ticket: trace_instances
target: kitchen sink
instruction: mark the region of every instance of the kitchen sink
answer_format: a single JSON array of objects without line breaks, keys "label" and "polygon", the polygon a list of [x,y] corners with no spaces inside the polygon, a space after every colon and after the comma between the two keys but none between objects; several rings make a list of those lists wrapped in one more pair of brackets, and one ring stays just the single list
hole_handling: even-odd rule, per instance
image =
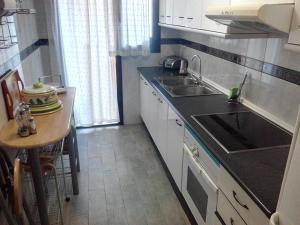
[{"label": "kitchen sink", "polygon": [[173,97],[181,97],[196,96],[209,95],[222,94],[219,91],[202,81],[196,79],[191,76],[175,76],[171,77],[158,77],[154,79]]},{"label": "kitchen sink", "polygon": [[176,76],[172,77],[159,77],[155,79],[162,85],[165,86],[193,86],[199,84],[194,78],[185,76]]},{"label": "kitchen sink", "polygon": [[185,96],[192,96],[207,95],[220,94],[206,86],[202,86],[198,85],[199,86],[190,86],[186,87],[182,86],[169,88],[169,90],[168,91],[172,93],[170,94],[174,97]]}]

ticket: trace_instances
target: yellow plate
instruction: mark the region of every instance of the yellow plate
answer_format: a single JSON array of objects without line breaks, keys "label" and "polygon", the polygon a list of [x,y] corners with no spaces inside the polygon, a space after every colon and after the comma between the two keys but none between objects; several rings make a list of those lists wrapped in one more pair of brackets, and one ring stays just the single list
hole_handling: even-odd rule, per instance
[{"label": "yellow plate", "polygon": [[30,105],[30,108],[34,108],[47,107],[58,103],[59,99],[55,99],[55,100],[46,104],[38,105]]},{"label": "yellow plate", "polygon": [[63,103],[60,101],[61,100],[57,101],[57,103],[46,106],[34,107],[30,108],[31,110],[31,112],[36,112],[50,110],[55,109],[61,105]]},{"label": "yellow plate", "polygon": [[31,113],[35,116],[38,116],[50,114],[57,112],[63,109],[63,105],[61,105],[58,109],[51,111],[47,112],[33,113]]}]

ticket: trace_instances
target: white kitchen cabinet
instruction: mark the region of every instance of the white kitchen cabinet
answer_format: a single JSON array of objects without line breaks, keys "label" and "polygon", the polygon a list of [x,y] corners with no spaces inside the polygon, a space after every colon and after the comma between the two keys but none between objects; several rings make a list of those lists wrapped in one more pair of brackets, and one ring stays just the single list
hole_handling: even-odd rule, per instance
[{"label": "white kitchen cabinet", "polygon": [[174,0],[166,0],[166,21],[165,19],[166,24],[173,24],[173,10]]},{"label": "white kitchen cabinet", "polygon": [[150,116],[151,114],[149,110],[149,103],[153,94],[151,94],[152,88],[149,83],[148,83],[144,77],[140,76],[140,109],[142,118],[147,127],[150,126],[151,122],[149,121],[151,120]]},{"label": "white kitchen cabinet", "polygon": [[145,123],[148,130],[160,153],[164,160],[166,160],[167,144],[167,129],[168,111],[169,105],[146,80],[141,74],[140,76],[140,113],[142,118]]},{"label": "white kitchen cabinet", "polygon": [[174,0],[173,5],[173,25],[181,26],[185,26],[186,22],[186,15],[187,3],[186,1],[178,0]]},{"label": "white kitchen cabinet", "polygon": [[170,172],[172,175],[179,189],[181,190],[182,167],[183,157],[183,148],[184,128],[184,124],[183,122],[173,110],[169,106],[168,115],[167,137],[167,146],[166,163]]},{"label": "white kitchen cabinet", "polygon": [[144,121],[145,123],[146,111],[147,94],[147,90],[146,89],[148,84],[145,80],[143,76],[140,75],[140,114],[142,118]]},{"label": "white kitchen cabinet", "polygon": [[158,102],[157,98],[158,95],[156,91],[151,87],[151,91],[147,107],[147,111],[149,112],[149,122],[148,129],[152,137],[152,138],[156,145],[157,145],[158,132],[157,127],[157,122],[158,106]]},{"label": "white kitchen cabinet", "polygon": [[288,42],[285,47],[289,50],[293,51],[300,52],[300,13],[300,0],[295,0],[295,6],[293,15],[292,24],[290,30],[289,39],[288,37]]},{"label": "white kitchen cabinet", "polygon": [[203,6],[203,0],[188,0],[187,2],[185,1],[181,1],[186,5],[185,12],[185,26],[189,28],[200,29],[202,28],[202,24]]},{"label": "white kitchen cabinet", "polygon": [[166,0],[160,0],[159,3],[159,22],[162,23],[166,23]]},{"label": "white kitchen cabinet", "polygon": [[186,1],[178,0],[174,0],[173,11],[173,25],[185,27],[201,29],[202,11],[202,1],[204,0],[190,0]]},{"label": "white kitchen cabinet", "polygon": [[157,122],[156,120],[157,127],[156,125],[157,133],[157,141],[156,145],[159,150],[161,155],[166,162],[167,144],[167,136],[168,122],[167,124],[168,116],[168,112],[169,106],[167,102],[160,96],[158,96],[157,101],[158,106],[157,109]]},{"label": "white kitchen cabinet", "polygon": [[202,23],[201,28],[208,31],[220,32],[221,33],[226,33],[228,27],[219,23],[215,22],[215,21],[210,19],[205,16],[208,6],[213,5],[230,5],[230,0],[204,0],[203,3]]},{"label": "white kitchen cabinet", "polygon": [[273,225],[298,225],[300,220],[300,197],[299,199],[300,193],[300,178],[299,174],[300,168],[300,112],[299,110],[298,118],[295,127],[295,131],[293,137],[286,168],[280,195],[277,207],[276,213],[272,216],[270,224]]}]

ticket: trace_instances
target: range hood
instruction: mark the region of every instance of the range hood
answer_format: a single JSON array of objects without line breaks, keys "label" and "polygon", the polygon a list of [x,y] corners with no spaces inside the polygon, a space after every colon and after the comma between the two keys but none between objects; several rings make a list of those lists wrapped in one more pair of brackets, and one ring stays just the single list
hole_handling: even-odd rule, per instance
[{"label": "range hood", "polygon": [[255,33],[280,34],[285,35],[289,33],[291,24],[294,6],[294,3],[273,3],[269,4],[265,3],[251,3],[247,4],[245,3],[238,5],[215,5],[209,6],[206,13],[206,17],[224,25],[244,30]]},{"label": "range hood", "polygon": [[0,17],[6,16],[10,16],[14,14],[35,14],[36,12],[36,10],[35,9],[23,8],[22,6],[23,0],[0,0]]}]

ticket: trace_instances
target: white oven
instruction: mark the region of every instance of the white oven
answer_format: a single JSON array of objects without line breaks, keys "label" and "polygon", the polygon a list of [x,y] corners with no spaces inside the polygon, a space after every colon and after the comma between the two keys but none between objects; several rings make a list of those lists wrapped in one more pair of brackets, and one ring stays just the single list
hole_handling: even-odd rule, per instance
[{"label": "white oven", "polygon": [[218,188],[216,184],[216,180],[218,175],[220,165],[218,161],[205,147],[197,138],[193,136],[191,132],[187,129],[185,130],[184,151],[183,171],[182,184],[182,192],[184,197],[198,224],[199,225],[212,225],[214,214],[216,210]]}]

